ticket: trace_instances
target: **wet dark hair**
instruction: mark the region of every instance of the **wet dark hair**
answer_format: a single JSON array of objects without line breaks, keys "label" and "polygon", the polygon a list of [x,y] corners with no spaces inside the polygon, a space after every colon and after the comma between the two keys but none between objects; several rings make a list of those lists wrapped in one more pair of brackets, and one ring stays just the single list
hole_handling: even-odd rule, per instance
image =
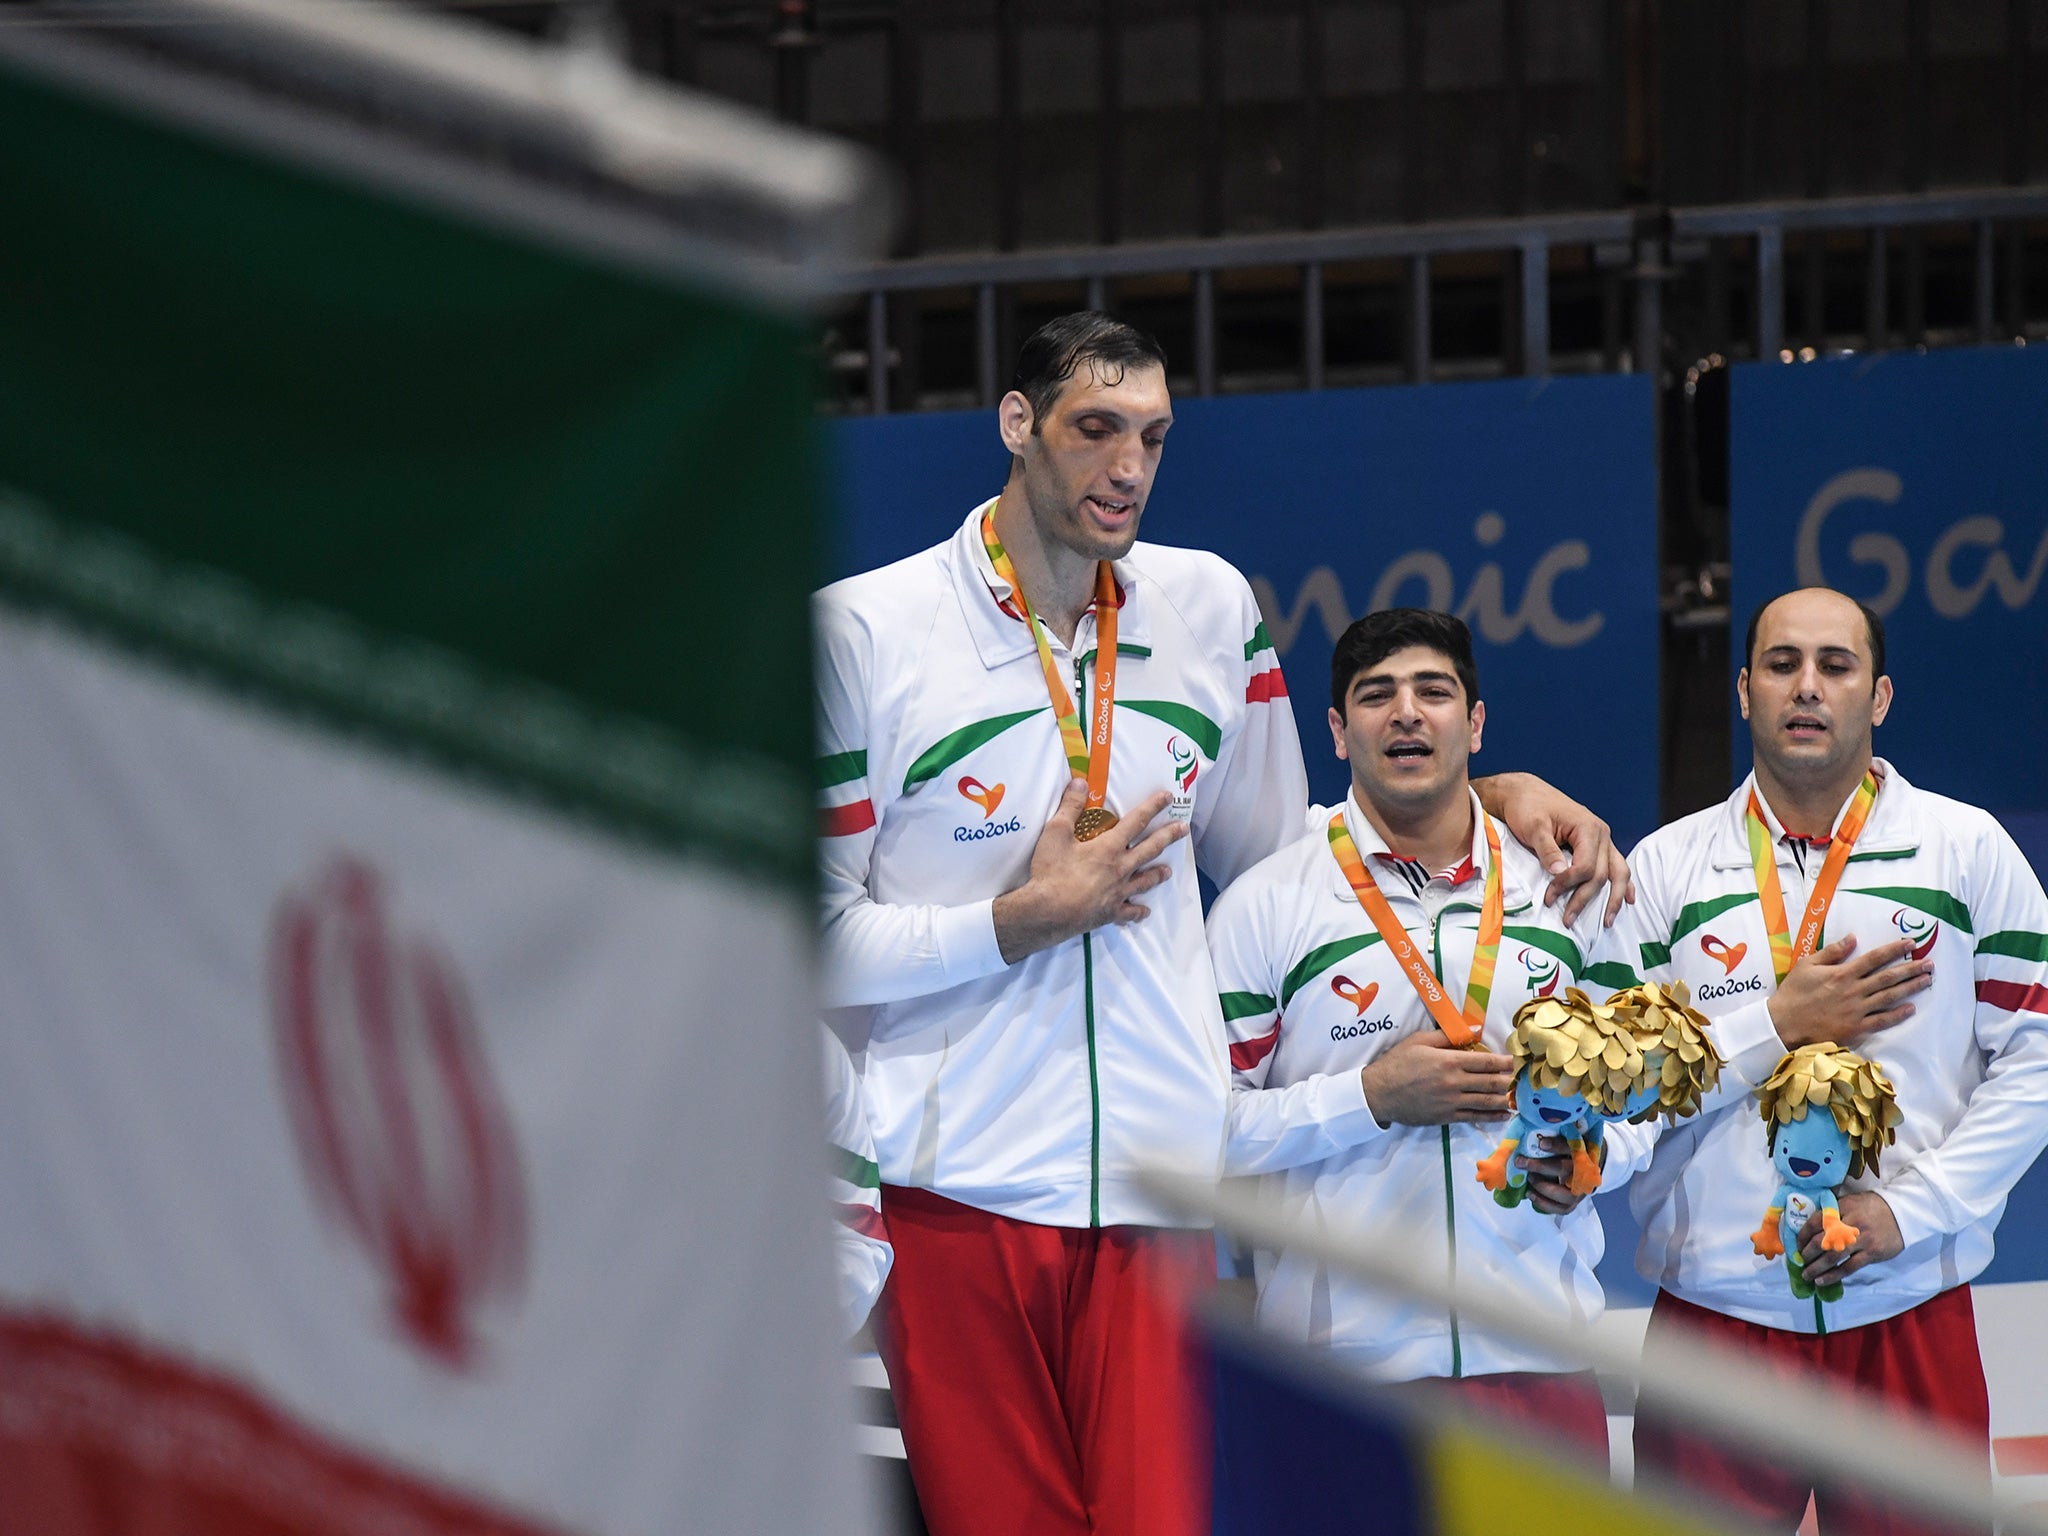
[{"label": "wet dark hair", "polygon": [[1039,434],[1044,418],[1064,385],[1085,362],[1109,383],[1120,382],[1123,373],[1131,367],[1167,367],[1166,353],[1156,338],[1141,329],[1097,311],[1083,311],[1060,316],[1041,327],[1023,342],[1011,388],[1027,397],[1033,412],[1032,433]]},{"label": "wet dark hair", "polygon": [[1468,712],[1479,701],[1478,678],[1469,628],[1460,618],[1445,612],[1414,608],[1393,608],[1369,614],[1352,623],[1337,641],[1332,660],[1331,685],[1332,707],[1343,716],[1350,687],[1357,676],[1401,649],[1416,645],[1436,651],[1451,659],[1453,670],[1465,692]]},{"label": "wet dark hair", "polygon": [[[1873,669],[1873,687],[1877,679],[1886,675],[1886,645],[1883,621],[1873,609],[1859,600],[1851,598],[1863,617],[1866,627]],[[1791,595],[1790,591],[1776,595],[1753,611],[1748,624],[1745,642],[1745,666],[1753,666],[1761,618],[1764,612],[1781,597]],[[1821,586],[1791,589],[1797,591],[1813,590],[1830,592],[1847,597],[1837,589]]]}]

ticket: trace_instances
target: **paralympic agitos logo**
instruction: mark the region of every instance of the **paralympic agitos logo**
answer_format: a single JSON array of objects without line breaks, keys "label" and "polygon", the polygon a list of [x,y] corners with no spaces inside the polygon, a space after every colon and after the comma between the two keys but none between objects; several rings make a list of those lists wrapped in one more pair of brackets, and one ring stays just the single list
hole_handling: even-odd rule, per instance
[{"label": "paralympic agitos logo", "polygon": [[1556,992],[1561,972],[1560,962],[1554,957],[1526,946],[1521,952],[1520,962],[1527,973],[1527,989],[1533,997],[1550,997]]},{"label": "paralympic agitos logo", "polygon": [[1901,906],[1893,915],[1892,922],[1904,938],[1912,943],[1910,958],[1916,961],[1926,958],[1938,940],[1940,924],[1932,919],[1911,913]]}]

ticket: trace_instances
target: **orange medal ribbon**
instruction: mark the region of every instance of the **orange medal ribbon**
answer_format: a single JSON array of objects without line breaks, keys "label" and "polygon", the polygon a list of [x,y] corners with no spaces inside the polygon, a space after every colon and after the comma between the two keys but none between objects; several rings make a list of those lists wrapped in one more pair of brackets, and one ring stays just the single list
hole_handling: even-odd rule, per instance
[{"label": "orange medal ribbon", "polygon": [[1793,965],[1818,948],[1828,911],[1856,841],[1864,827],[1879,789],[1874,772],[1866,771],[1831,842],[1807,904],[1796,939],[1790,933],[1775,857],[1775,848],[1758,794],[1752,786],[1747,807],[1747,833],[1756,885],[1769,939],[1776,982],[1781,986]]},{"label": "orange medal ribbon", "polygon": [[1477,1043],[1484,1024],[1504,922],[1501,842],[1493,822],[1481,810],[1490,856],[1483,897],[1479,930],[1462,1013],[1453,1007],[1439,979],[1392,910],[1363,861],[1349,832],[1341,808],[1330,817],[1327,841],[1357,899],[1447,1039],[1455,1046],[1468,1047]]},{"label": "orange medal ribbon", "polygon": [[995,533],[992,510],[984,515],[981,535],[997,576],[1009,585],[1030,629],[1038,653],[1069,767],[1076,774],[1085,774],[1088,784],[1086,806],[1076,821],[1076,840],[1088,841],[1116,825],[1118,817],[1106,807],[1117,658],[1117,590],[1109,562],[1098,560],[1096,582],[1097,650],[1090,733],[1084,737],[1075,703],[1062,680],[1044,623],[1033,614],[1013,564]]}]

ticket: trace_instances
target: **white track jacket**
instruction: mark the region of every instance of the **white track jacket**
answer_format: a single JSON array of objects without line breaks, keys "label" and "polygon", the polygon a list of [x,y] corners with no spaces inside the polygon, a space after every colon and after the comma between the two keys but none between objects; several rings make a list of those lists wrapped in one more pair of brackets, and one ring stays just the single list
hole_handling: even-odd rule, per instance
[{"label": "white track jacket", "polygon": [[[1209,934],[1235,1070],[1226,1172],[1264,1177],[1267,1197],[1334,1231],[1390,1234],[1466,1284],[1501,1287],[1564,1318],[1591,1321],[1605,1305],[1594,1271],[1604,1248],[1599,1216],[1588,1200],[1563,1219],[1499,1205],[1477,1179],[1477,1163],[1495,1149],[1505,1124],[1381,1128],[1365,1100],[1360,1068],[1401,1038],[1438,1027],[1356,898],[1322,835],[1327,812],[1309,817],[1318,830],[1258,865],[1222,894],[1210,913]],[[1449,1306],[1388,1297],[1297,1254],[1260,1252],[1255,1257],[1259,1322],[1299,1341],[1329,1345],[1386,1381],[1564,1368],[1563,1362],[1463,1327]],[[1503,1051],[1514,1012],[1531,998],[1583,986],[1603,907],[1596,901],[1573,926],[1542,899],[1548,879],[1534,858],[1501,826],[1505,923],[1482,1039],[1489,1049]],[[1434,876],[1392,855],[1353,800],[1346,799],[1347,826],[1393,911],[1430,961],[1454,1003],[1461,1004],[1474,952],[1489,849],[1478,821],[1467,862]],[[1619,1186],[1646,1159],[1653,1135],[1646,1127],[1610,1125],[1603,1190]]]},{"label": "white track jacket", "polygon": [[[1142,543],[1113,568],[1121,594],[1109,805],[1124,812],[1154,791],[1170,789],[1193,834],[1167,855],[1172,877],[1148,897],[1149,919],[1089,934],[1005,967],[994,937],[992,899],[1023,882],[1038,834],[1070,778],[1034,641],[982,548],[978,507],[949,541],[899,563],[831,585],[818,595],[824,997],[866,1017],[838,1020],[842,1035],[865,1045],[864,1086],[883,1182],[921,1187],[997,1214],[1052,1225],[1168,1224],[1172,1219],[1134,1185],[1142,1164],[1209,1178],[1221,1168],[1229,1078],[1224,1031],[1204,938],[1195,864],[1222,886],[1302,831],[1307,782],[1279,665],[1245,580],[1215,555]],[[1086,717],[1097,635],[1092,610],[1056,657]]]},{"label": "white track jacket", "polygon": [[[1609,958],[1649,979],[1687,981],[1730,1063],[1720,1107],[1665,1132],[1630,1196],[1644,1233],[1636,1256],[1639,1273],[1683,1299],[1753,1323],[1809,1333],[1859,1326],[1891,1317],[1976,1276],[1988,1263],[2007,1194],[2048,1140],[2048,900],[2021,852],[1989,813],[1916,788],[1880,759],[1881,789],[1830,908],[1823,943],[1853,932],[1862,950],[1907,936],[1935,962],[1933,985],[1914,1000],[1915,1016],[1858,1044],[1894,1082],[1903,1118],[1895,1145],[1881,1152],[1882,1177],[1851,1180],[1844,1189],[1879,1189],[1893,1211],[1907,1247],[1896,1257],[1848,1276],[1838,1304],[1794,1299],[1781,1260],[1755,1257],[1750,1242],[1778,1185],[1753,1093],[1784,1052],[1766,1008],[1776,986],[1744,828],[1751,779],[1723,804],[1677,821],[1646,838],[1631,857],[1639,897],[1609,933]],[[1826,849],[1786,835],[1766,806],[1789,925],[1796,931]]]}]

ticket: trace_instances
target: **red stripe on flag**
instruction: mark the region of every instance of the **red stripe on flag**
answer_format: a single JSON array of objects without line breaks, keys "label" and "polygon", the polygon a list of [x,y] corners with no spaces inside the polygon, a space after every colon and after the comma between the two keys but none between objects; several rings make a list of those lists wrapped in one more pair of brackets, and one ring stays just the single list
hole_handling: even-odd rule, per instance
[{"label": "red stripe on flag", "polygon": [[881,1242],[888,1242],[887,1230],[881,1211],[868,1206],[850,1203],[838,1203],[837,1208],[839,1221],[845,1226],[862,1236]]},{"label": "red stripe on flag", "polygon": [[2012,1012],[2030,1012],[2048,1014],[2048,986],[1996,980],[1984,980],[1977,983],[1976,994],[1979,1001]]},{"label": "red stripe on flag", "polygon": [[1995,1465],[1999,1474],[2005,1476],[2022,1476],[2048,1474],[2048,1434],[1995,1438],[1993,1445]]},{"label": "red stripe on flag", "polygon": [[1230,1047],[1230,1058],[1234,1069],[1248,1071],[1257,1066],[1276,1046],[1281,1026],[1276,1022],[1274,1028],[1265,1035],[1250,1040],[1232,1043]]},{"label": "red stripe on flag", "polygon": [[1282,672],[1276,667],[1252,677],[1247,683],[1246,698],[1247,703],[1266,702],[1275,699],[1287,697],[1287,689]]},{"label": "red stripe on flag", "polygon": [[819,808],[819,835],[826,837],[847,836],[874,828],[876,821],[871,800],[863,799],[858,801],[835,807]]}]

